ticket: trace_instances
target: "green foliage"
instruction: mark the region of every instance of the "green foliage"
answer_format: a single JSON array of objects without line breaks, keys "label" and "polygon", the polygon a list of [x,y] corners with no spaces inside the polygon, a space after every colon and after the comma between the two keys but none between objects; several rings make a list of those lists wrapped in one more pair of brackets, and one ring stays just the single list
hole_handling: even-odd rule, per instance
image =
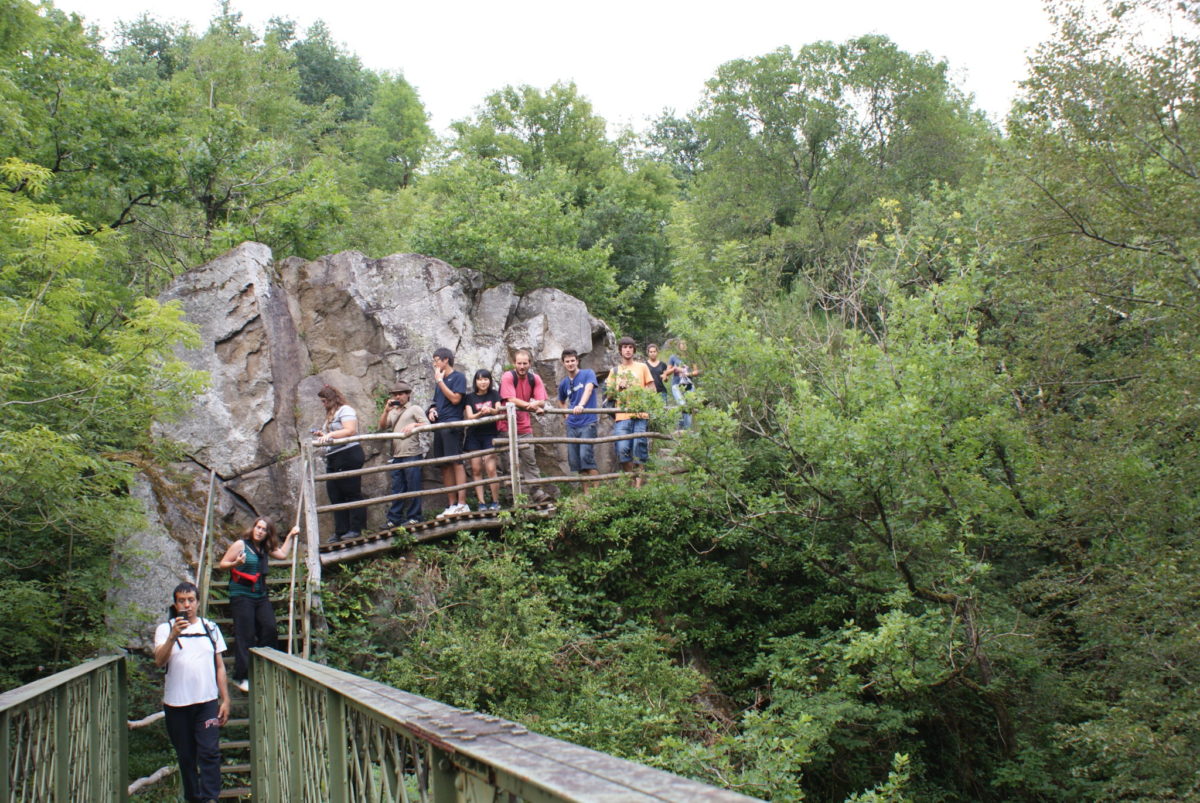
[{"label": "green foliage", "polygon": [[544,93],[530,86],[507,87],[487,97],[477,121],[458,121],[452,127],[457,137],[455,149],[466,155],[489,161],[504,172],[533,175],[552,165],[559,166],[581,182],[580,191],[584,191],[587,184],[619,164],[617,150],[606,138],[604,120],[592,112],[590,103],[579,94],[574,84],[557,83]]},{"label": "green foliage", "polygon": [[193,337],[176,308],[148,301],[171,277],[247,238],[308,258],[336,250],[423,251],[525,290],[549,285],[581,297],[612,325],[642,337],[685,336],[703,375],[691,397],[698,425],[668,447],[682,474],[656,475],[645,489],[604,489],[566,499],[554,522],[514,521],[501,545],[474,538],[336,575],[328,608],[335,662],[425,694],[523,720],[539,730],[776,800],[1186,799],[1200,795],[1193,759],[1200,745],[1197,520],[1200,467],[1193,436],[1200,424],[1195,209],[1200,22],[1194,5],[1153,1],[1051,4],[1058,33],[1038,50],[1003,139],[950,81],[950,66],[875,35],[784,49],[720,66],[699,109],[663,115],[642,143],[607,136],[606,125],[574,84],[505,88],[489,96],[438,154],[417,92],[401,77],[368,71],[318,23],[299,39],[291,22],[274,19],[260,35],[225,5],[203,34],[144,16],[120,27],[111,53],[75,18],[51,7],[7,0],[0,18],[0,432],[0,598],[5,687],[69,662],[113,638],[100,629],[111,537],[139,520],[127,484],[146,453],[165,453],[148,429],[195,391],[199,380],[171,355]]},{"label": "green foliage", "polygon": [[[620,147],[606,138],[604,121],[593,113],[589,102],[579,94],[574,84],[558,84],[543,92],[528,86],[508,87],[487,97],[477,119],[455,122],[453,150],[463,158],[490,166],[499,176],[552,186],[563,213],[576,220],[572,240],[561,244],[584,253],[606,253],[607,268],[620,290],[618,301],[589,281],[578,295],[594,310],[621,329],[645,337],[661,329],[661,321],[653,304],[653,293],[668,277],[669,256],[663,236],[675,182],[665,168],[648,160],[623,158]],[[492,251],[504,248],[503,238],[488,242]]]},{"label": "green foliage", "polygon": [[55,668],[94,649],[102,634],[104,610],[95,604],[110,585],[109,563],[112,535],[135,525],[140,507],[125,494],[134,469],[117,455],[148,447],[150,424],[181,409],[200,386],[200,377],[172,355],[175,345],[195,345],[195,331],[182,320],[180,309],[137,296],[113,280],[104,255],[104,236],[80,237],[84,224],[35,197],[46,189],[51,171],[11,159],[0,165],[5,184],[24,189],[0,193],[0,407],[5,413],[0,432],[0,532],[8,559],[0,567],[0,589],[8,610],[29,610],[29,616],[13,620],[6,644],[4,685],[27,679],[39,667]]},{"label": "green foliage", "polygon": [[600,316],[620,312],[622,305],[608,262],[608,249],[599,245],[584,250],[579,247],[582,214],[569,202],[574,186],[561,170],[548,168],[532,176],[508,175],[478,161],[458,160],[421,182],[417,190],[424,200],[413,220],[409,236],[412,250],[437,255],[453,264],[478,270],[492,283],[512,282],[520,293],[538,287],[556,287],[588,301]]},{"label": "green foliage", "polygon": [[[310,106],[322,106],[332,97],[341,101],[341,118],[347,120],[361,119],[372,107],[379,78],[375,74],[363,69],[357,56],[345,52],[333,42],[330,32],[323,21],[318,20],[307,29],[304,39],[291,44],[290,51],[295,57],[299,83],[296,94],[301,101]],[[280,22],[277,31],[281,39],[290,37],[291,27]]]},{"label": "green foliage", "polygon": [[352,148],[359,161],[364,183],[369,187],[392,190],[406,187],[411,183],[415,171],[434,139],[427,122],[427,116],[415,90],[402,76],[383,76],[368,116],[367,124],[354,134]]},{"label": "green foliage", "polygon": [[337,581],[325,602],[331,625],[330,648],[334,662],[365,672],[378,680],[453,704],[489,712],[525,722],[543,732],[630,758],[658,750],[661,741],[698,720],[687,701],[700,687],[696,673],[673,665],[668,656],[670,643],[652,630],[630,624],[601,631],[588,629],[557,611],[527,559],[509,550],[467,537],[451,555],[434,550],[421,551],[419,560],[382,561]]},{"label": "green foliage", "polygon": [[677,283],[730,240],[744,248],[743,258],[766,293],[800,280],[830,291],[836,287],[841,264],[860,238],[876,229],[870,210],[877,197],[919,198],[935,182],[961,183],[979,175],[987,127],[947,78],[947,66],[924,55],[910,56],[885,37],[872,34],[840,44],[814,43],[794,53],[786,47],[764,56],[726,63],[708,84],[707,100],[694,119],[696,141],[703,144],[688,206],[702,258],[678,263]]}]

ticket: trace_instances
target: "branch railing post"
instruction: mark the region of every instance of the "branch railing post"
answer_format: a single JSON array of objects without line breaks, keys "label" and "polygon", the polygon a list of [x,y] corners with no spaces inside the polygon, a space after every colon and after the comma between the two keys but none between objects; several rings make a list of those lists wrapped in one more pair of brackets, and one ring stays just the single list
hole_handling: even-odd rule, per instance
[{"label": "branch railing post", "polygon": [[210,538],[212,524],[216,483],[216,474],[215,469],[210,469],[210,478],[199,556],[197,562],[196,579],[199,590],[199,608],[198,615],[202,618],[206,616],[211,582],[211,572],[213,554],[213,544],[214,538]]},{"label": "branch railing post", "polygon": [[515,506],[521,491],[519,457],[517,440],[518,436],[517,429],[516,406],[510,402],[506,406],[506,419],[508,430],[508,447],[510,478],[513,502]]},{"label": "branch railing post", "polygon": [[315,458],[311,442],[302,440],[301,447],[303,480],[302,485],[307,548],[306,557],[307,581],[305,585],[305,609],[302,657],[309,658],[312,651],[314,616],[318,619],[316,626],[323,626],[323,612],[319,595],[321,580],[320,547],[320,537],[316,499],[314,462]]},{"label": "branch railing post", "polygon": [[[300,550],[300,540],[298,536],[293,542],[291,558],[289,595],[287,650],[288,654],[295,654],[294,649],[295,621],[296,615],[296,581],[298,558]],[[305,484],[309,482],[311,474],[308,463],[301,459],[301,487],[297,507],[296,526],[300,525],[303,519],[306,495],[304,491]]]}]

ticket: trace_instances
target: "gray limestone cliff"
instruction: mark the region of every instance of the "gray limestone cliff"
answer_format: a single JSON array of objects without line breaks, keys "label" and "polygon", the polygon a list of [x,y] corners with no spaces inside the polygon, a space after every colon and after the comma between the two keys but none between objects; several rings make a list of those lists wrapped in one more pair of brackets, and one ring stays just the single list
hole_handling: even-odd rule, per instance
[{"label": "gray limestone cliff", "polygon": [[[528,348],[551,396],[562,374],[559,356],[565,347],[579,351],[582,366],[601,372],[613,361],[614,334],[578,299],[548,287],[518,296],[512,285],[486,286],[479,273],[414,253],[372,259],[352,250],[310,261],[292,257],[276,263],[268,246],[248,242],[177,278],[159,299],[178,302],[201,333],[203,347],[181,353],[186,362],[210,375],[209,387],[183,419],[156,427],[156,436],[178,442],[188,459],[141,481],[136,492],[148,507],[149,530],[131,535],[118,554],[117,576],[136,579],[113,592],[119,607],[150,612],[163,607],[175,582],[190,577],[191,556],[198,551],[210,470],[217,474],[216,540],[222,550],[255,516],[266,515],[287,526],[294,520],[299,489],[298,437],[324,419],[316,392],[326,383],[339,387],[359,414],[360,431],[373,432],[388,385],[402,379],[414,387],[413,401],[425,407],[433,396],[431,353],[442,345],[456,352],[456,366],[470,377],[477,368],[488,368],[498,377],[517,348]],[[566,473],[561,447],[538,453],[544,473]],[[365,477],[364,492],[382,494],[387,474]],[[387,460],[382,443],[367,445],[368,466]],[[561,416],[548,416],[536,426],[557,434],[564,427]],[[371,508],[370,523],[382,524],[384,510]],[[152,571],[140,571],[148,555],[154,555]]]}]

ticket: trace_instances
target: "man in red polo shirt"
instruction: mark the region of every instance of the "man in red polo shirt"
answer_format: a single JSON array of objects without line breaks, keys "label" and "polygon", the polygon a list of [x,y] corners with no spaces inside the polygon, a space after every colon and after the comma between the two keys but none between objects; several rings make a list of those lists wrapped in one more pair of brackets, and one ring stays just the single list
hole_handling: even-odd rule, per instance
[{"label": "man in red polo shirt", "polygon": [[[531,370],[532,356],[530,350],[520,349],[514,353],[514,370],[504,372],[500,384],[500,397],[505,404],[512,402],[516,409],[517,437],[532,435],[532,422],[531,413],[542,414],[547,398],[546,390],[542,379]],[[518,454],[520,475],[524,483],[541,476],[536,461],[535,445],[519,443]],[[541,487],[535,487],[530,493],[530,498],[535,502],[547,501],[550,497]],[[502,420],[497,423],[498,432],[507,434],[507,422]],[[515,467],[509,466],[511,472]]]}]

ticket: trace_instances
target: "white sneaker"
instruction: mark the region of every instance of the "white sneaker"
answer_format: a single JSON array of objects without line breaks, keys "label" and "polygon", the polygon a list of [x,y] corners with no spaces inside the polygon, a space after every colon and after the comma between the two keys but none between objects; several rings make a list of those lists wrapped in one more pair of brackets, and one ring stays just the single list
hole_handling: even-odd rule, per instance
[{"label": "white sneaker", "polygon": [[450,505],[444,510],[435,517],[438,519],[442,519],[454,515],[458,512],[457,505]]},{"label": "white sneaker", "polygon": [[234,685],[240,690],[244,693],[249,693],[250,688],[250,684],[248,679],[241,679],[243,680],[235,681]]},{"label": "white sneaker", "polygon": [[461,514],[471,512],[471,509],[468,503],[461,503],[457,506],[458,508],[457,512]]}]

